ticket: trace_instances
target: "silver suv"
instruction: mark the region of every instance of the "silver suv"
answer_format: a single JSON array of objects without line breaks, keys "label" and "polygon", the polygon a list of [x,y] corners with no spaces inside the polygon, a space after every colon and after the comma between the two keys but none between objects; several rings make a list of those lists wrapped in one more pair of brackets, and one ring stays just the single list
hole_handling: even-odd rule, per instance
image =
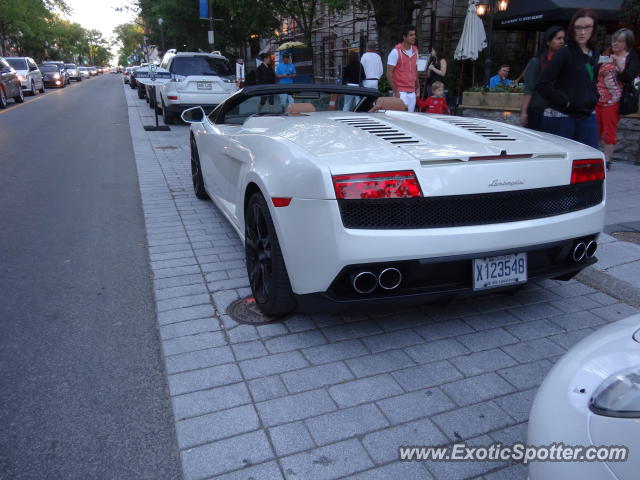
[{"label": "silver suv", "polygon": [[180,113],[186,109],[196,106],[202,106],[207,112],[211,110],[237,90],[234,76],[227,59],[218,52],[209,53],[189,52],[178,52],[170,50],[164,55],[160,68],[168,69],[171,74],[171,81],[156,89],[156,108],[161,111],[165,124],[173,124]]},{"label": "silver suv", "polygon": [[79,69],[77,65],[72,63],[67,63],[69,64],[65,64],[65,68],[67,71],[69,75],[70,80],[74,80],[79,83],[82,79]]},{"label": "silver suv", "polygon": [[5,59],[16,72],[20,81],[23,92],[29,95],[35,95],[38,91],[43,94],[45,91],[45,87],[42,74],[34,60],[29,57],[5,57]]}]

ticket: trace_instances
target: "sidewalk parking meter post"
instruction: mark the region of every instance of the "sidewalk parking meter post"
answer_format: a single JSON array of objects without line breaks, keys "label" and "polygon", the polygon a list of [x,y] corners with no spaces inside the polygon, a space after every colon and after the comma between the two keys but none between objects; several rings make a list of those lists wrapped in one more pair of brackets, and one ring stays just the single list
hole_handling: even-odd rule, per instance
[{"label": "sidewalk parking meter post", "polygon": [[[167,82],[171,79],[171,75],[168,71],[161,69],[154,65],[145,68],[145,70],[141,69],[137,71],[137,78],[139,78],[141,84],[148,85],[150,88],[150,95],[155,101],[156,97],[156,86]],[[143,128],[147,131],[166,131],[170,130],[170,127],[166,125],[159,125],[158,119],[158,115],[155,105],[154,108],[155,125],[145,125]]]},{"label": "sidewalk parking meter post", "polygon": [[[158,118],[158,114],[156,108],[154,107],[155,126],[151,125],[145,125],[143,128],[147,131],[169,131],[170,127],[166,125],[159,125]],[[151,93],[154,99],[156,98],[156,94],[155,90],[157,85],[151,85]]]}]

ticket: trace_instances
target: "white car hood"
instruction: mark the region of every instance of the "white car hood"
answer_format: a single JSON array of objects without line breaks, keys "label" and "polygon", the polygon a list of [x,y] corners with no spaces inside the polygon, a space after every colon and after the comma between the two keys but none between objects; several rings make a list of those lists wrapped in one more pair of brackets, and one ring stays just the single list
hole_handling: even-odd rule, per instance
[{"label": "white car hood", "polygon": [[268,136],[280,136],[303,148],[316,157],[320,163],[345,165],[354,164],[360,165],[388,160],[390,155],[421,160],[465,159],[471,156],[510,154],[535,154],[539,156],[551,156],[566,155],[567,150],[599,157],[599,153],[591,148],[569,140],[498,122],[473,118],[394,112],[368,114],[345,112],[318,112],[307,115],[274,117],[258,117],[250,119],[243,125],[247,129],[256,128]]}]

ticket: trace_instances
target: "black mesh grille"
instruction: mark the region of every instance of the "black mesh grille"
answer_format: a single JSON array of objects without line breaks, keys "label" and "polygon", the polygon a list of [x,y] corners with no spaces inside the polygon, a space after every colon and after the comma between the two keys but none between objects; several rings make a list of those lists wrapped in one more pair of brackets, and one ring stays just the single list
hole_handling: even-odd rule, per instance
[{"label": "black mesh grille", "polygon": [[479,194],[414,198],[390,199],[338,200],[343,223],[346,228],[375,229],[394,229],[437,228],[510,222],[554,216],[587,208],[597,205],[603,201],[603,181],[535,189]]}]

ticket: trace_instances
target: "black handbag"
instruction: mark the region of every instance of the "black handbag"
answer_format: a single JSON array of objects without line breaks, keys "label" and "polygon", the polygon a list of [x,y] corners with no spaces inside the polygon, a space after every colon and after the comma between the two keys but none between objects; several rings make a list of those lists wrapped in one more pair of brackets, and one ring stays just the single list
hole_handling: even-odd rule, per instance
[{"label": "black handbag", "polygon": [[638,92],[633,85],[629,84],[624,84],[622,94],[620,98],[619,113],[621,115],[627,115],[637,113],[639,109],[639,96]]}]

